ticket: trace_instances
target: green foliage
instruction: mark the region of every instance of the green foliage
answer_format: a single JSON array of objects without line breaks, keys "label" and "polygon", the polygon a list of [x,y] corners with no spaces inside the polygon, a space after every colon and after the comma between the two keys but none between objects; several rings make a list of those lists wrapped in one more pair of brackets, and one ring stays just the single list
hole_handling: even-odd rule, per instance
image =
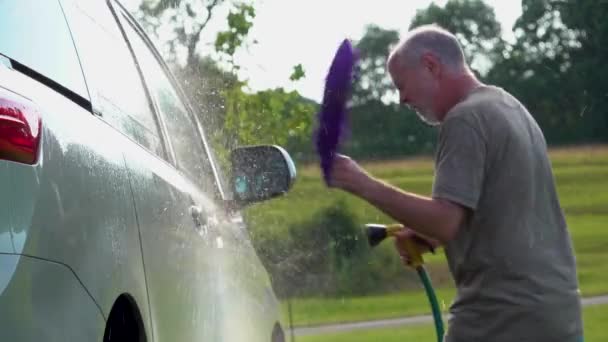
[{"label": "green foliage", "polygon": [[351,108],[351,132],[352,138],[345,143],[344,152],[356,158],[373,159],[386,159],[398,156],[417,154],[428,154],[433,152],[437,133],[436,129],[426,125],[409,109],[395,104],[387,105],[379,101],[369,101],[364,104]]},{"label": "green foliage", "polygon": [[[529,110],[538,122],[550,145],[608,141],[608,117],[605,110],[608,106],[608,66],[605,62],[608,58],[608,20],[608,5],[600,0],[586,1],[526,0],[522,1],[523,13],[514,26],[516,41],[512,44],[505,42],[493,9],[481,0],[451,0],[442,6],[432,4],[418,12],[410,25],[410,29],[426,24],[437,24],[455,33],[464,49],[466,57],[483,81],[500,86],[515,95]],[[350,120],[352,131],[344,149],[345,153],[364,159],[390,158],[410,154],[425,154],[433,151],[436,135],[436,131],[423,125],[411,111],[397,107],[392,103],[396,96],[385,66],[388,51],[399,39],[397,32],[370,25],[356,45],[361,53],[358,74],[354,87]]]},{"label": "green foliage", "polygon": [[200,1],[194,0],[142,0],[139,10],[135,15],[153,38],[158,38],[160,30],[167,27],[172,31],[173,35],[167,42],[159,42],[162,44],[161,48],[165,59],[175,62],[176,53],[179,48],[185,48],[187,51],[187,65],[197,65],[197,59],[196,49],[200,39],[200,35],[207,26],[213,16],[214,12],[223,4],[223,0]]},{"label": "green foliage", "polygon": [[230,62],[234,67],[238,68],[234,63],[232,59],[236,51],[244,42],[253,24],[253,20],[255,17],[255,10],[253,6],[248,4],[240,3],[235,5],[233,10],[231,10],[227,18],[229,29],[218,33],[216,38],[215,45],[216,51],[228,56]]},{"label": "green foliage", "polygon": [[339,204],[336,206],[327,208],[318,212],[308,220],[289,227],[288,232],[279,239],[275,236],[270,237],[264,234],[269,231],[256,231],[252,236],[261,258],[270,270],[275,291],[281,296],[308,295],[315,293],[323,293],[334,292],[336,288],[335,271],[344,258],[353,254],[357,248],[354,237],[357,233],[357,226],[352,217],[345,209],[344,205]]},{"label": "green foliage", "polygon": [[582,142],[595,142],[608,140],[608,117],[605,113],[605,109],[608,105],[608,81],[605,76],[608,72],[605,61],[608,56],[605,46],[608,42],[608,26],[605,20],[608,10],[606,3],[598,0],[581,2],[577,1],[525,0],[522,2],[523,12],[515,26],[517,41],[511,46],[507,46],[495,62],[495,66],[488,75],[488,80],[502,85],[521,99],[538,121],[546,136],[549,143],[558,144]]},{"label": "green foliage", "polygon": [[[340,236],[359,236],[352,233],[360,230],[366,222],[390,223],[394,221],[367,203],[337,190],[327,189],[323,184],[318,165],[300,167],[298,179],[291,192],[283,198],[253,206],[246,212],[246,220],[263,261],[269,270],[282,298],[288,295],[302,297],[349,296],[355,294],[368,295],[406,290],[411,291],[421,289],[415,273],[404,270],[389,240],[372,250],[349,239],[332,244],[327,242],[337,241]],[[561,205],[565,213],[574,243],[582,292],[585,296],[608,293],[608,230],[603,229],[608,223],[608,172],[608,147],[592,147],[567,150],[551,151],[550,155]],[[375,176],[403,189],[422,195],[429,195],[432,187],[433,165],[431,158],[410,160],[399,160],[364,163],[365,169]],[[435,255],[426,255],[425,260],[436,289],[452,288],[453,284],[442,251]],[[278,280],[286,271],[293,272],[293,280],[289,282]],[[318,317],[324,310],[321,304],[313,314],[307,315],[307,319]],[[283,271],[276,266],[282,262],[290,269]],[[330,312],[339,311],[340,300],[336,300],[336,308]],[[347,260],[340,261],[335,255],[345,256]],[[282,252],[281,257],[267,258]],[[444,298],[448,305],[452,297]],[[337,245],[339,252],[333,250]]]},{"label": "green foliage", "polygon": [[352,97],[354,106],[358,106],[363,105],[371,101],[381,101],[389,96],[396,93],[386,70],[386,63],[390,47],[398,42],[399,38],[398,32],[394,30],[386,30],[374,25],[367,26],[363,36],[355,45],[360,55],[357,73],[357,81],[355,82]]},{"label": "green foliage", "polygon": [[[208,1],[192,0],[142,0],[139,10],[135,15],[153,37],[157,38],[161,28],[169,28],[174,36],[167,41],[161,42],[164,46],[164,58],[176,63],[177,50],[185,47],[187,54],[185,69],[197,67],[199,57],[196,51],[201,35],[217,10],[225,4],[225,0],[212,0]],[[238,68],[233,62],[232,58],[239,47],[245,44],[255,16],[255,9],[252,3],[240,2],[230,3],[231,7],[227,19],[228,29],[217,33],[214,45],[216,52],[227,58],[227,62],[231,63],[234,68]]]},{"label": "green foliage", "polygon": [[252,238],[260,257],[270,273],[275,291],[280,297],[333,296],[348,296],[377,293],[387,289],[395,279],[403,279],[391,269],[383,267],[384,258],[379,258],[374,261],[362,226],[344,202],[339,201],[318,210],[306,220],[292,223],[285,231],[277,232],[270,229],[252,229]]},{"label": "green foliage", "polygon": [[311,119],[314,115],[315,107],[302,99],[296,91],[287,92],[281,88],[262,91],[251,94],[247,93],[240,87],[232,87],[225,92],[227,106],[224,129],[234,135],[237,144],[259,144],[259,143],[284,145],[290,138],[309,137],[311,128]]},{"label": "green foliage", "polygon": [[433,3],[426,9],[418,11],[410,26],[412,28],[427,24],[437,24],[455,34],[463,47],[466,57],[470,64],[474,66],[478,63],[485,59],[486,63],[490,62],[495,58],[494,54],[497,47],[502,47],[501,27],[496,18],[493,8],[481,0],[449,0],[443,8]]},{"label": "green foliage", "polygon": [[[282,89],[269,90],[251,94],[246,92],[247,82],[239,80],[236,74],[240,67],[234,63],[234,55],[240,47],[248,44],[247,39],[255,17],[255,9],[254,4],[243,1],[228,3],[223,0],[200,1],[196,0],[143,0],[135,15],[162,49],[163,56],[169,63],[193,105],[200,121],[204,126],[207,140],[213,146],[212,151],[224,174],[228,174],[229,158],[230,151],[238,145],[271,143],[301,146],[306,145],[301,141],[308,137],[315,106],[311,102],[300,97],[297,92],[286,92]],[[203,32],[215,13],[224,5],[231,6],[226,19],[228,29],[217,33],[214,44],[217,61],[208,56],[200,56],[196,50]],[[169,28],[174,36],[164,42],[158,42],[158,33]],[[291,80],[296,80],[304,77],[303,66],[297,65],[294,70]],[[184,64],[176,59],[179,49],[186,49],[187,57]]]},{"label": "green foliage", "polygon": [[289,79],[292,81],[296,81],[301,79],[305,77],[306,75],[303,67],[301,64],[297,64],[299,65],[294,66],[292,74],[291,74]]},{"label": "green foliage", "polygon": [[[136,15],[153,36],[157,35],[161,28],[170,27],[176,38],[168,41],[164,57],[172,63],[173,69],[194,106],[220,163],[225,163],[231,149],[241,144],[263,144],[267,143],[296,146],[306,146],[304,140],[309,138],[316,105],[310,101],[302,98],[296,91],[287,92],[280,88],[253,93],[246,92],[248,82],[238,80],[236,72],[240,67],[234,63],[233,58],[238,49],[245,45],[255,17],[255,8],[252,2],[240,2],[228,3],[231,7],[226,19],[229,28],[218,33],[214,43],[215,51],[222,61],[228,64],[229,70],[220,67],[218,62],[208,57],[199,56],[196,49],[202,33],[217,10],[227,2],[220,0],[206,1],[184,0],[144,0]],[[296,65],[290,79],[295,81],[305,76],[303,65]],[[185,65],[181,65],[176,59],[177,51],[181,48],[187,49],[187,57]]]},{"label": "green foliage", "polygon": [[434,146],[435,130],[422,123],[412,111],[398,105],[394,100],[397,96],[396,91],[386,70],[386,62],[390,48],[398,42],[399,38],[398,32],[393,30],[386,30],[374,25],[369,25],[362,38],[355,43],[360,54],[360,58],[352,96],[352,105],[350,109],[350,121],[351,131],[342,151],[356,158],[388,158],[405,155],[431,152]]},{"label": "green foliage", "polygon": [[[397,95],[391,80],[386,71],[386,62],[389,51],[399,40],[398,31],[386,30],[374,25],[366,27],[365,35],[355,44],[361,55],[357,79],[354,86],[351,114],[351,135],[345,147],[345,152],[357,158],[388,158],[405,155],[431,153],[435,147],[436,129],[426,126],[410,109],[401,108],[394,103]],[[443,7],[431,4],[428,8],[418,11],[410,26],[411,28],[426,24],[436,23],[454,32],[458,32],[458,36],[470,60],[490,59],[494,56],[495,47],[502,44],[500,24],[496,21],[493,9],[480,0],[452,0]]]},{"label": "green foliage", "polygon": [[[178,48],[187,48],[187,66],[195,66],[198,62],[198,56],[196,51],[201,35],[217,10],[225,4],[225,0],[212,0],[208,1],[192,0],[143,0],[138,11],[135,15],[153,37],[157,37],[160,29],[169,27],[175,37],[161,43],[166,44],[164,57],[169,60],[174,61]],[[255,10],[252,4],[241,2],[233,2],[227,18],[228,29],[217,34],[215,45],[216,52],[227,55],[231,59],[238,48],[243,45],[255,18]]]},{"label": "green foliage", "polygon": [[[492,8],[480,0],[451,0],[442,6],[433,4],[418,12],[410,25],[411,29],[424,24],[436,23],[456,33],[465,50],[466,57],[480,72],[484,81],[504,87],[524,103],[537,120],[550,144],[608,141],[608,117],[604,110],[608,105],[608,80],[604,75],[608,72],[607,51],[608,24],[604,19],[608,13],[608,6],[601,1],[595,0],[582,3],[572,0],[526,0],[522,2],[523,12],[515,26],[516,42],[510,45],[501,39],[501,30]],[[300,161],[310,161],[316,158],[310,136],[317,104],[280,89],[269,90],[258,94],[248,94],[246,83],[237,81],[234,71],[239,69],[232,58],[239,47],[245,45],[255,17],[254,2],[227,3],[221,0],[200,2],[192,0],[144,0],[141,6],[141,15],[154,33],[163,25],[173,28],[175,39],[169,41],[170,52],[180,47],[188,50],[187,66],[175,67],[207,128],[211,140],[219,151],[227,151],[239,143],[282,143]],[[411,154],[432,153],[437,132],[420,122],[412,112],[395,105],[396,93],[385,68],[386,58],[390,48],[400,40],[397,32],[370,25],[356,44],[361,56],[351,104],[351,132],[343,151],[359,158],[391,158]],[[228,30],[219,33],[215,42],[216,51],[233,68],[227,72],[211,71],[213,60],[202,60],[195,52],[201,33],[217,9],[225,5],[231,7],[227,20]],[[303,65],[295,65],[289,80],[296,81],[305,76]]]}]

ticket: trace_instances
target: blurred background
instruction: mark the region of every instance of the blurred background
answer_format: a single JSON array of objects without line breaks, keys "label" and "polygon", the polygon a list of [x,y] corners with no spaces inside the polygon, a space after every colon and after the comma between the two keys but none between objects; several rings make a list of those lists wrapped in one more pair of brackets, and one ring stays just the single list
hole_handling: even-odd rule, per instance
[{"label": "blurred background", "polygon": [[[362,53],[350,109],[351,132],[342,151],[361,162],[373,175],[415,193],[431,194],[436,129],[422,124],[415,114],[397,105],[397,96],[385,70],[386,55],[406,31],[419,25],[436,23],[457,35],[476,74],[484,82],[505,88],[526,105],[546,134],[560,198],[576,248],[581,294],[591,299],[608,293],[608,89],[608,2],[601,0],[548,0],[352,1],[240,0],[125,0],[125,4],[148,32],[192,99],[219,161],[224,162],[231,147],[249,144],[278,144],[286,147],[296,162],[299,174],[294,189],[283,198],[249,207],[245,215],[254,244],[272,278],[273,286],[284,305],[285,322],[296,329],[287,334],[299,341],[431,340],[434,334],[430,323],[341,332],[303,331],[302,327],[344,322],[369,321],[426,314],[431,312],[415,272],[403,268],[389,242],[374,251],[367,246],[362,227],[367,222],[390,223],[390,219],[359,199],[325,188],[321,179],[311,137],[322,96],[325,73],[341,40],[349,38]],[[428,258],[428,268],[445,311],[455,292],[442,251]],[[608,317],[608,305],[588,305],[584,312],[586,341],[608,341],[608,333],[600,329]]]}]

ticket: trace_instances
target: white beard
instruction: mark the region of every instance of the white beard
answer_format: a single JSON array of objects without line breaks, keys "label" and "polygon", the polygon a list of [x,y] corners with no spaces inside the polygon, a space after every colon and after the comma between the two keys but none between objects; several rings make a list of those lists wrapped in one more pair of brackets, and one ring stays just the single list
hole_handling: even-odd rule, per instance
[{"label": "white beard", "polygon": [[418,116],[420,119],[422,121],[428,125],[431,126],[436,126],[440,124],[440,123],[435,114],[430,112],[423,112],[417,109],[415,111]]}]

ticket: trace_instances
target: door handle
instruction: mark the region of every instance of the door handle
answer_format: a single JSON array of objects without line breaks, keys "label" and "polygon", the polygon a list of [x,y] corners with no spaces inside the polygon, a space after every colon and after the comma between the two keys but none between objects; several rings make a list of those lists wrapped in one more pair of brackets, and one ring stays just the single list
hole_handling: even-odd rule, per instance
[{"label": "door handle", "polygon": [[191,215],[193,220],[195,229],[200,232],[201,231],[207,228],[207,224],[208,222],[207,217],[203,212],[203,211],[200,206],[192,205],[189,209]]}]

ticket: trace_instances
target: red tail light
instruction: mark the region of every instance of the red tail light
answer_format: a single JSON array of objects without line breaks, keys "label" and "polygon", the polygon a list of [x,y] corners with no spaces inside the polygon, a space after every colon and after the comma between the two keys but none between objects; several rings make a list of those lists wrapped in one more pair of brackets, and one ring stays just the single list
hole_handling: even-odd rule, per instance
[{"label": "red tail light", "polygon": [[40,140],[41,123],[40,114],[33,104],[16,96],[11,96],[5,92],[0,92],[0,159],[8,160],[28,164],[35,164],[37,160],[38,151]]}]

